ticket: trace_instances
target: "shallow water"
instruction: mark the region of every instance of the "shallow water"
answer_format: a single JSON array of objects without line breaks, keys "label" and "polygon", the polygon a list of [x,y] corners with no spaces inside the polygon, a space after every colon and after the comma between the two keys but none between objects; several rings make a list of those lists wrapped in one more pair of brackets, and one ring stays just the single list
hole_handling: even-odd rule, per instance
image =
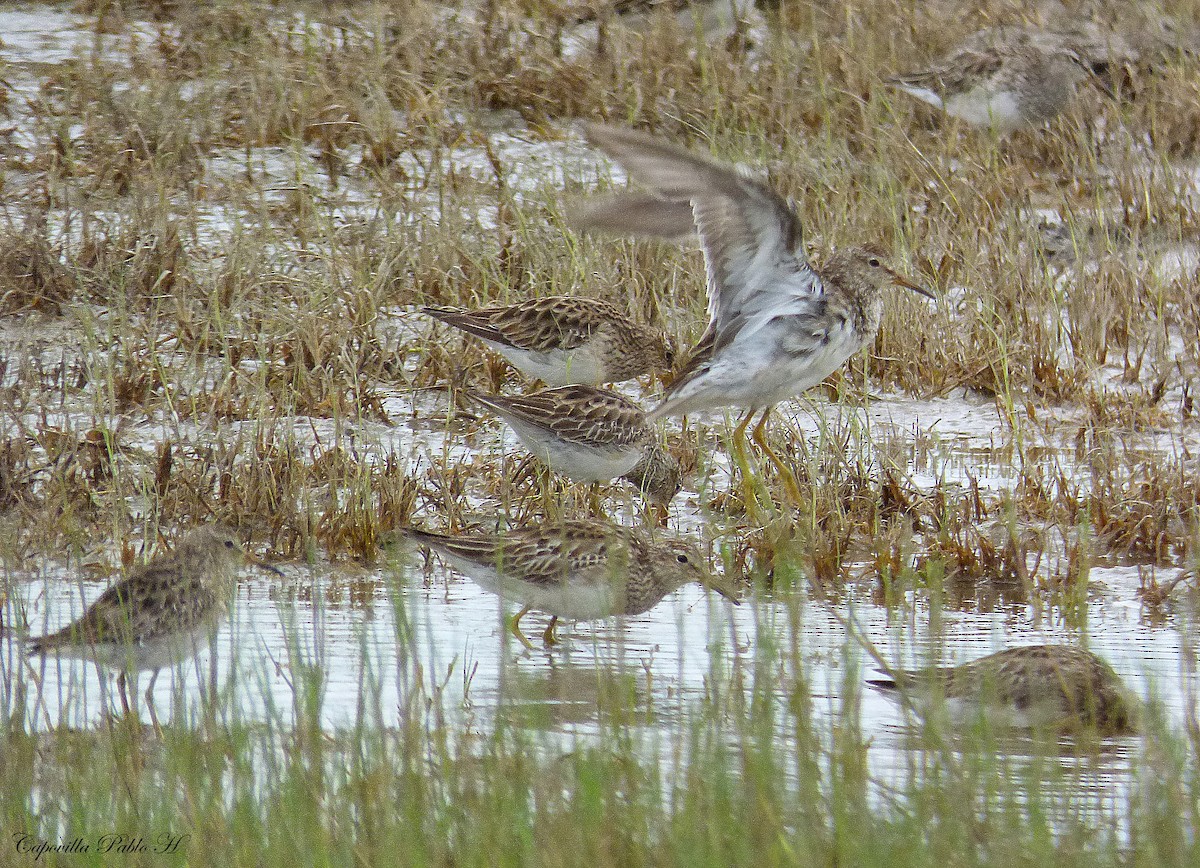
[{"label": "shallow water", "polygon": [[[687,740],[689,722],[705,700],[722,691],[750,691],[763,666],[780,680],[770,691],[778,704],[779,742],[785,751],[792,722],[787,710],[799,678],[809,687],[818,728],[841,721],[847,676],[857,683],[875,667],[858,640],[846,637],[848,621],[891,662],[904,666],[965,661],[1016,644],[1081,641],[1109,661],[1138,695],[1159,700],[1171,725],[1182,728],[1197,690],[1192,650],[1184,648],[1187,617],[1148,618],[1136,596],[1137,570],[1123,567],[1093,570],[1096,588],[1081,632],[1021,605],[984,613],[944,610],[933,619],[926,604],[889,611],[864,600],[830,604],[748,595],[740,607],[695,586],[685,587],[644,616],[560,625],[561,646],[546,651],[538,638],[546,618],[531,612],[522,625],[538,650],[526,651],[507,632],[501,618],[515,609],[434,561],[427,573],[419,555],[400,554],[378,571],[287,566],[284,581],[252,571],[243,575],[231,621],[220,629],[213,651],[160,678],[153,698],[160,718],[190,726],[199,718],[203,692],[214,664],[222,711],[243,720],[289,721],[298,701],[295,686],[318,674],[322,724],[330,733],[351,728],[360,715],[392,727],[406,715],[425,714],[428,724],[487,732],[499,723],[518,726],[568,750],[581,741],[597,743],[614,726],[645,741],[665,763]],[[5,717],[11,719],[19,682],[25,682],[24,713],[30,729],[40,732],[61,724],[84,729],[100,725],[104,700],[97,673],[90,663],[52,658],[21,663],[17,636],[7,631],[0,657]],[[859,718],[869,746],[869,769],[882,792],[904,789],[920,724],[873,689],[861,690]],[[61,625],[103,590],[103,582],[76,583],[68,570],[52,567],[15,588],[3,616],[7,625],[24,612],[35,634]],[[1105,751],[1080,763],[1063,758],[1082,794],[1103,801],[1122,794],[1139,739],[1114,739]],[[745,737],[736,718],[724,721],[731,744]],[[1018,736],[1011,752],[1024,750]]]},{"label": "shallow water", "polygon": [[[159,679],[153,701],[164,724],[192,725],[213,670],[223,713],[247,720],[289,720],[302,682],[318,680],[322,723],[329,732],[347,729],[364,714],[392,727],[412,713],[466,729],[516,725],[563,746],[600,738],[614,725],[644,737],[646,745],[682,745],[690,717],[715,691],[750,690],[760,663],[778,676],[771,692],[780,709],[780,744],[788,744],[788,707],[797,678],[803,675],[818,721],[832,728],[843,712],[846,679],[859,684],[873,663],[844,625],[851,620],[888,660],[902,666],[962,662],[1016,644],[1083,641],[1111,663],[1138,695],[1158,697],[1171,724],[1181,729],[1193,710],[1197,688],[1190,616],[1184,608],[1154,617],[1137,598],[1138,568],[1117,565],[1090,570],[1096,585],[1079,628],[1029,605],[933,613],[923,600],[892,611],[872,604],[865,588],[835,606],[807,600],[804,593],[749,596],[739,608],[696,587],[685,588],[642,617],[560,626],[561,647],[527,652],[505,630],[503,617],[516,610],[436,562],[427,573],[418,554],[372,572],[342,565],[285,566],[285,580],[246,571],[230,621],[220,629],[212,650]],[[967,481],[993,491],[1010,490],[1018,476],[1016,441],[1050,467],[1073,463],[1072,408],[1040,408],[1037,425],[1004,416],[994,400],[960,392],[924,402],[885,394],[860,407],[801,402],[782,408],[776,421],[815,441],[825,429],[854,427],[873,462],[890,440],[909,480],[919,489]],[[46,563],[33,572],[9,568],[0,639],[0,712],[9,720],[21,709],[30,730],[98,727],[106,701],[93,665],[65,659],[22,661],[20,625],[36,635],[67,623],[104,590],[103,580],[78,581],[78,563]],[[314,186],[334,225],[375,218],[384,208],[353,150],[343,155],[350,171],[334,185],[322,166],[318,145],[289,148],[216,149],[204,157],[203,175],[213,199],[188,203],[199,237],[216,259],[235,228],[260,219],[252,206],[284,204],[298,183]],[[413,475],[433,463],[492,461],[515,452],[515,439],[493,420],[467,439],[446,431],[446,395],[401,393],[387,395],[384,407],[394,424],[299,418],[290,420],[297,440],[313,454],[350,444],[367,461],[393,456]],[[98,49],[104,56],[125,56],[133,39],[91,34],[88,19],[32,6],[0,11],[7,69],[18,93],[32,98],[50,66]],[[547,200],[570,181],[623,178],[571,135],[553,142],[518,128],[494,131],[488,144],[506,172],[504,182],[518,200]],[[401,154],[396,164],[410,180],[403,192],[411,213],[389,214],[399,223],[419,214],[439,216],[438,177],[452,174],[495,186],[495,170],[485,148],[473,141],[430,155]],[[903,789],[918,730],[902,710],[874,691],[862,689],[857,717],[870,740],[869,767],[881,788]],[[38,321],[36,334],[7,321],[0,323],[0,344],[19,356],[44,358],[47,369],[81,365],[69,328]],[[1124,738],[1082,768],[1074,786],[1099,802],[1120,797],[1140,740]],[[729,462],[719,450],[706,458],[705,476],[672,504],[670,528],[682,534],[711,526],[700,487],[728,488]],[[168,438],[187,445],[238,430],[159,418],[134,424],[125,444],[150,450]],[[1200,448],[1200,428],[1182,426],[1128,436],[1122,445],[1169,455]],[[84,394],[71,406],[54,406],[48,422],[78,431],[121,424]],[[397,309],[378,334],[401,345],[427,332],[410,309]],[[24,100],[13,99],[15,142],[32,154],[41,146]],[[1161,250],[1163,269],[1192,269],[1194,249]],[[30,406],[27,416],[4,420],[5,432],[37,424],[44,407]],[[486,233],[495,224],[490,206],[460,217]],[[525,631],[535,641],[546,620],[535,613],[525,619]],[[722,430],[721,416],[699,420],[701,437]],[[1095,372],[1116,390],[1122,371],[1113,367]],[[199,376],[182,356],[170,377]],[[495,505],[472,496],[469,508],[480,512]],[[739,739],[738,721],[725,721],[730,741]],[[429,510],[416,519],[435,527],[439,518]],[[13,368],[0,383],[10,387],[21,374]],[[1157,577],[1166,582],[1178,571],[1164,568]],[[1163,402],[1179,399],[1173,383]],[[955,303],[953,290],[939,304]]]}]

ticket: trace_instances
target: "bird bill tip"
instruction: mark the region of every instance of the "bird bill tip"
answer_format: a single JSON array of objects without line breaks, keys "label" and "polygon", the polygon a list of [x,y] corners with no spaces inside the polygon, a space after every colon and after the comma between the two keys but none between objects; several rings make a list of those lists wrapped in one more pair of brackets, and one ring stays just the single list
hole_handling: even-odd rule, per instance
[{"label": "bird bill tip", "polygon": [[902,275],[894,272],[892,272],[893,281],[898,285],[913,291],[930,299],[936,300],[936,296],[933,291],[919,284],[914,283]]},{"label": "bird bill tip", "polygon": [[277,575],[283,578],[284,574],[279,568],[274,565],[269,563],[262,559],[247,553],[246,558],[247,562],[256,567],[268,571]]},{"label": "bird bill tip", "polygon": [[736,589],[722,580],[715,577],[709,576],[704,583],[705,587],[714,591],[729,600],[733,605],[741,605],[741,599]]}]

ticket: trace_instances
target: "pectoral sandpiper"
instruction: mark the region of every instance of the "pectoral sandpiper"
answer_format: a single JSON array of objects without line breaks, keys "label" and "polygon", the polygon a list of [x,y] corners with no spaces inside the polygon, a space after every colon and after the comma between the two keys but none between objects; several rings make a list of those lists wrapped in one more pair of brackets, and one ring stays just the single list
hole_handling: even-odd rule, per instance
[{"label": "pectoral sandpiper", "polygon": [[935,699],[944,700],[953,720],[966,723],[983,715],[991,724],[1009,727],[1046,729],[1061,732],[1093,731],[1105,736],[1135,732],[1137,703],[1110,665],[1089,651],[1062,645],[1036,645],[1007,649],[958,666],[918,671],[899,671],[866,682],[895,700],[906,700],[920,709]]},{"label": "pectoral sandpiper", "polygon": [[221,525],[207,525],[188,532],[171,551],[158,556],[131,571],[129,575],[103,592],[76,621],[57,631],[29,641],[29,654],[55,654],[93,661],[99,667],[118,671],[117,685],[124,713],[131,712],[125,685],[127,677],[148,669],[153,671],[145,696],[155,728],[159,727],[151,694],[160,669],[177,664],[193,656],[228,612],[235,589],[238,567],[247,560],[275,572],[280,571],[247,556],[236,534]]},{"label": "pectoral sandpiper", "polygon": [[1058,115],[1074,97],[1080,84],[1089,80],[1111,95],[1111,90],[1096,76],[1092,63],[1062,35],[1022,28],[1003,30],[973,38],[926,69],[889,78],[888,83],[974,126],[989,128],[1001,135],[1022,127],[1036,126]]},{"label": "pectoral sandpiper", "polygon": [[[778,469],[793,500],[800,498],[794,476],[767,444],[764,429],[771,407],[816,385],[874,339],[880,323],[884,287],[894,283],[932,298],[932,292],[912,283],[888,266],[884,253],[875,246],[852,247],[830,255],[819,269],[806,260],[800,219],[786,200],[764,183],[730,167],[639,132],[589,123],[583,125],[584,136],[654,194],[617,194],[598,198],[577,211],[575,221],[583,227],[648,235],[656,234],[641,212],[648,206],[662,215],[690,206],[706,259],[710,324],[692,357],[666,391],[663,402],[647,414],[648,419],[731,406],[749,409],[735,431],[734,448],[744,470],[742,446],[747,425],[758,410],[764,411],[752,437]],[[678,219],[662,221],[672,235],[680,228]]]},{"label": "pectoral sandpiper", "polygon": [[667,504],[681,488],[681,475],[678,461],[659,445],[657,433],[646,420],[644,412],[629,399],[610,391],[582,385],[571,385],[518,396],[486,395],[469,391],[467,395],[505,420],[530,452],[554,470],[578,481],[599,482],[623,477],[638,485],[651,499]]},{"label": "pectoral sandpiper", "polygon": [[662,538],[654,540],[639,530],[591,521],[572,520],[538,526],[512,529],[501,535],[443,535],[413,528],[400,529],[384,540],[386,546],[397,536],[407,538],[438,553],[449,564],[471,578],[484,589],[524,606],[508,625],[512,634],[528,648],[533,648],[520,629],[519,620],[533,608],[552,615],[542,638],[547,645],[555,644],[554,628],[559,618],[587,620],[617,615],[637,615],[654,607],[668,594],[687,583],[697,582],[738,603],[737,592],[711,573],[696,546],[678,539]]}]

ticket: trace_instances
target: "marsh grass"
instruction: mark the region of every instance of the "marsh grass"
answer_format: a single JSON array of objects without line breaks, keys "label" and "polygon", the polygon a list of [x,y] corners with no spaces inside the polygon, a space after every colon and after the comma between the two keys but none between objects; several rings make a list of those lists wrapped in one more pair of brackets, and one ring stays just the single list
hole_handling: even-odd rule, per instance
[{"label": "marsh grass", "polygon": [[[244,659],[236,664],[242,683],[262,686],[252,716],[224,684],[199,704],[180,697],[161,739],[123,719],[84,730],[5,728],[0,802],[5,830],[52,842],[87,841],[91,854],[43,854],[44,864],[111,864],[116,854],[96,852],[101,834],[141,837],[149,849],[121,856],[132,864],[468,864],[789,864],[926,865],[939,859],[951,864],[1190,864],[1195,858],[1195,744],[1151,708],[1145,738],[1113,744],[1012,735],[980,725],[959,730],[935,714],[893,734],[864,732],[860,724],[860,671],[847,653],[832,685],[815,684],[798,642],[806,619],[801,606],[785,605],[750,650],[713,654],[702,694],[663,704],[647,682],[651,671],[632,661],[530,674],[514,665],[482,717],[467,675],[461,700],[446,686],[458,673],[426,671],[419,650],[421,627],[405,613],[404,595],[393,596],[399,667],[381,670],[370,653],[362,654],[357,706],[332,730],[325,721],[327,660],[321,627],[285,614],[286,655],[278,661]],[[900,740],[895,767],[881,772],[866,759],[878,737]],[[292,701],[276,702],[266,684],[277,677],[276,662],[284,666]],[[187,835],[176,854],[154,852],[163,835]],[[385,682],[395,681],[400,708],[382,707]],[[6,695],[2,712],[11,721],[15,707]],[[580,728],[563,727],[579,713]]]},{"label": "marsh grass", "polygon": [[[1189,172],[1176,161],[1188,135],[1172,132],[1193,58],[1169,56],[1119,105],[1089,91],[1055,124],[1001,141],[937,117],[882,85],[882,75],[933,56],[983,21],[1018,15],[1015,4],[994,4],[945,24],[936,13],[885,0],[831,10],[792,3],[749,45],[702,44],[665,16],[645,35],[613,24],[598,45],[563,25],[562,5],[497,1],[470,8],[352,4],[343,9],[230,2],[191,8],[157,3],[125,10],[148,24],[96,9],[98,37],[7,103],[26,136],[5,165],[7,231],[0,246],[0,305],[13,327],[0,359],[14,386],[4,392],[3,502],[20,517],[18,546],[47,546],[147,523],[131,505],[166,527],[215,516],[261,530],[283,557],[313,549],[370,560],[378,531],[431,507],[459,527],[466,497],[527,520],[556,509],[547,482],[513,489],[493,453],[465,463],[445,448],[406,459],[383,443],[399,425],[395,397],[412,398],[408,425],[440,418],[449,430],[481,431],[453,393],[462,386],[505,389],[514,374],[492,354],[413,315],[420,303],[478,305],[573,291],[602,296],[665,328],[686,348],[704,329],[703,271],[695,249],[576,236],[565,226],[564,209],[610,179],[569,153],[570,122],[578,116],[635,124],[762,170],[798,203],[817,260],[835,246],[868,239],[891,244],[912,275],[942,293],[932,307],[902,294],[890,300],[876,346],[830,380],[832,412],[869,403],[875,392],[991,398],[1007,423],[1015,485],[1010,493],[940,482],[913,487],[903,467],[929,447],[920,434],[883,462],[870,432],[852,441],[776,424],[776,446],[807,470],[799,523],[814,555],[810,576],[833,592],[848,579],[847,556],[870,549],[898,514],[914,526],[910,562],[949,556],[956,577],[1019,573],[1020,552],[978,524],[1054,525],[1064,538],[1087,525],[1097,555],[1173,562],[1189,554],[1197,507],[1189,457],[1133,456],[1113,439],[1189,424],[1200,315],[1188,274],[1138,259],[1125,243],[1169,249],[1192,243],[1197,225]],[[769,573],[773,546],[734,498],[724,500],[744,539],[767,539],[748,564]],[[1039,253],[1043,220],[1060,221],[1067,265]],[[702,501],[720,503],[727,473],[695,463]],[[1077,459],[1065,468],[1052,446],[1074,427]],[[778,502],[781,489],[772,469],[755,465],[756,482]],[[686,457],[709,433],[701,421],[674,447]]]},{"label": "marsh grass", "polygon": [[[7,583],[31,557],[113,541],[124,554],[160,530],[219,518],[250,530],[280,558],[375,561],[378,534],[413,519],[461,529],[486,516],[522,522],[584,510],[587,494],[542,473],[513,478],[514,461],[454,390],[517,388],[516,375],[487,351],[415,315],[419,304],[498,304],[536,295],[581,293],[607,298],[690,346],[705,327],[703,267],[696,249],[577,236],[563,219],[568,204],[614,182],[577,148],[570,126],[578,116],[637,126],[761,170],[797,203],[814,258],[863,239],[889,244],[912,277],[939,291],[937,305],[891,297],[877,343],[770,431],[777,449],[795,460],[803,502],[784,505],[778,479],[763,465],[752,470],[779,508],[756,523],[736,501],[737,478],[713,456],[730,424],[699,419],[668,435],[695,471],[688,520],[701,523],[729,571],[768,591],[836,602],[865,586],[879,603],[912,616],[915,598],[978,611],[1016,602],[1078,622],[1090,566],[1105,559],[1166,567],[1193,561],[1200,496],[1192,451],[1200,321],[1192,264],[1172,269],[1145,252],[1184,250],[1197,239],[1195,58],[1179,54],[1138,75],[1119,106],[1091,93],[1052,126],[1000,141],[942,118],[882,85],[884,75],[929,61],[976,27],[1022,16],[1018,3],[997,0],[949,17],[939,2],[781,3],[772,30],[708,45],[664,16],[643,36],[609,22],[597,43],[563,25],[563,3],[493,0],[474,5],[223,3],[75,4],[88,35],[68,62],[12,70],[0,87],[6,127],[0,247],[0,508]],[[76,830],[185,829],[194,838],[178,858],[133,854],[129,864],[386,864],[401,854],[408,864],[1187,864],[1195,861],[1195,736],[1156,722],[1140,746],[1127,798],[1082,807],[1051,751],[1026,762],[995,751],[987,733],[960,742],[922,730],[900,785],[868,775],[851,670],[831,720],[818,716],[796,653],[756,648],[752,679],[715,667],[710,696],[688,708],[674,748],[615,723],[574,745],[515,723],[460,728],[423,677],[403,673],[404,723],[392,727],[367,688],[353,725],[330,734],[320,727],[320,666],[296,667],[296,705],[247,720],[225,695],[176,719],[162,743],[124,727],[32,733],[18,717],[2,734],[4,828],[59,842]],[[852,419],[880,393],[992,403],[1005,423],[987,460],[1014,481],[1004,490],[979,484],[980,472],[919,474],[946,463],[934,434],[884,435]],[[597,694],[611,721],[639,720],[638,692],[622,680]],[[1060,224],[1068,241],[1057,259],[1044,249],[1043,218]],[[616,488],[603,498],[609,513],[631,515],[634,501]],[[107,864],[102,856],[45,855],[45,864]],[[6,694],[6,719],[25,705]],[[1167,4],[1185,18],[1195,3]]]}]

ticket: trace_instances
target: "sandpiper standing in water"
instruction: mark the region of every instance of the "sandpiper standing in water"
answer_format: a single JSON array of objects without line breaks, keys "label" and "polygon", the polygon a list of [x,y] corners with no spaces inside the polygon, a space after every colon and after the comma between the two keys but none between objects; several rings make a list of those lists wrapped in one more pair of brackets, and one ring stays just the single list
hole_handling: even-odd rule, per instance
[{"label": "sandpiper standing in water", "polygon": [[533,609],[549,613],[552,617],[542,637],[547,646],[557,642],[553,631],[559,618],[588,620],[617,615],[637,615],[652,609],[668,594],[693,581],[717,591],[737,604],[737,592],[711,573],[694,544],[671,538],[654,540],[638,530],[591,521],[571,520],[532,527],[516,528],[499,535],[445,535],[412,528],[399,529],[383,540],[385,546],[402,536],[438,553],[446,562],[475,581],[483,589],[523,605],[519,613],[509,621],[509,630],[527,649],[533,646],[520,630],[520,618]]},{"label": "sandpiper standing in water", "polygon": [[277,569],[247,556],[235,532],[220,525],[207,525],[188,532],[170,552],[158,556],[131,571],[128,576],[107,589],[76,621],[57,631],[30,641],[29,654],[51,654],[90,660],[99,667],[118,671],[117,684],[123,711],[130,714],[126,678],[148,669],[153,671],[145,696],[156,731],[159,727],[152,696],[159,669],[177,664],[193,656],[211,637],[228,612],[235,591],[238,568],[248,561],[279,574]]}]

